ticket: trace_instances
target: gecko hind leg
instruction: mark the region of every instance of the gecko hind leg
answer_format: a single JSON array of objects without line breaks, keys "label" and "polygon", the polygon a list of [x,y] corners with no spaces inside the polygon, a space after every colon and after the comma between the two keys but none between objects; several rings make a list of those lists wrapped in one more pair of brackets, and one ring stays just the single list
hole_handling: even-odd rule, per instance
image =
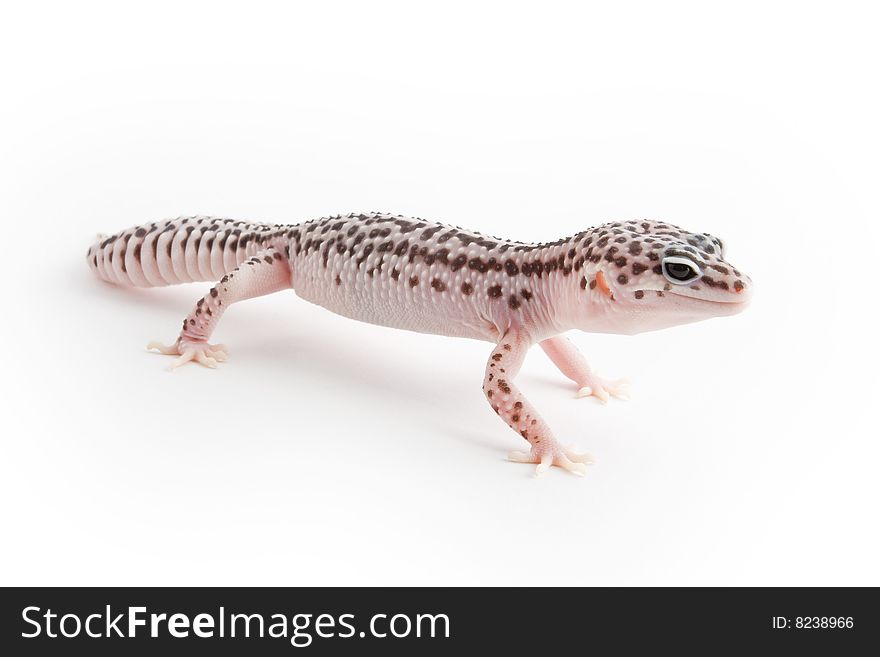
[{"label": "gecko hind leg", "polygon": [[184,321],[179,337],[171,346],[154,341],[147,344],[147,349],[156,350],[163,354],[178,356],[171,364],[171,370],[189,362],[195,362],[212,369],[228,358],[228,348],[222,344],[210,344],[208,340],[226,309],[234,303],[291,288],[291,274],[288,262],[278,250],[270,248],[257,253],[226,275],[203,297],[199,300],[193,310]]},{"label": "gecko hind leg", "polygon": [[576,346],[569,340],[562,336],[556,336],[539,342],[542,348],[561,372],[578,386],[577,397],[593,396],[603,403],[607,403],[611,396],[624,400],[629,399],[629,383],[626,379],[606,380],[594,372]]}]

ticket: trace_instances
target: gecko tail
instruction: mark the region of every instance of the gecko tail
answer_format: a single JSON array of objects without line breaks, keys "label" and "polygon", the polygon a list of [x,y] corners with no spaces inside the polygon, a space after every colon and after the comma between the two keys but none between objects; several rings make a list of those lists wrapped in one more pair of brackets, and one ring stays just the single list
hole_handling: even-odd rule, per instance
[{"label": "gecko tail", "polygon": [[112,284],[131,287],[158,287],[190,282],[219,280],[248,258],[285,234],[290,226],[262,224],[203,216],[196,216],[158,222],[136,226],[110,236],[99,235],[86,254],[88,265],[97,277]]}]

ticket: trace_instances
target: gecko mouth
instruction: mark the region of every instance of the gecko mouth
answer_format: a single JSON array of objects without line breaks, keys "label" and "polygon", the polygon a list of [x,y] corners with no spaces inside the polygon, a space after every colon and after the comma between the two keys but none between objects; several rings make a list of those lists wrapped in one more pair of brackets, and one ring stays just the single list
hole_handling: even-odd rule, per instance
[{"label": "gecko mouth", "polygon": [[749,304],[751,297],[751,293],[738,293],[723,297],[709,298],[684,294],[678,292],[674,290],[668,290],[665,294],[670,294],[680,299],[685,299],[690,302],[706,307],[711,306],[744,307]]}]

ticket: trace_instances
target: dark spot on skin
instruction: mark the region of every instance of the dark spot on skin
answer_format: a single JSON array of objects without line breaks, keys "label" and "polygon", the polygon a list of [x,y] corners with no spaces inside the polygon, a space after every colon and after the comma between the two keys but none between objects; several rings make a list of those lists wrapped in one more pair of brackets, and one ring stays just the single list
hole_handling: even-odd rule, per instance
[{"label": "dark spot on skin", "polygon": [[453,272],[457,271],[463,267],[467,261],[467,257],[464,255],[459,255],[452,261],[451,268]]},{"label": "dark spot on skin", "polygon": [[627,262],[627,260],[625,257],[621,256],[622,257],[618,257],[615,261],[615,265],[622,268],[622,267],[626,266]]},{"label": "dark spot on skin", "polygon": [[586,289],[587,283],[587,281],[585,277],[582,277],[580,281],[580,285],[581,289]]},{"label": "dark spot on skin", "polygon": [[494,391],[490,389],[486,393],[487,397],[492,398],[494,395]]},{"label": "dark spot on skin", "polygon": [[513,422],[518,422],[520,418],[521,417],[517,414],[514,414],[511,419],[512,419]]},{"label": "dark spot on skin", "polygon": [[397,268],[393,268],[391,272],[391,276],[395,281],[399,279],[400,272]]},{"label": "dark spot on skin", "polygon": [[409,283],[411,287],[414,287],[418,285],[419,281],[419,280],[418,276],[413,276],[409,279]]},{"label": "dark spot on skin", "polygon": [[215,298],[217,297],[219,293],[218,292],[216,288],[212,288],[210,291],[210,295]]},{"label": "dark spot on skin", "polygon": [[504,356],[500,353],[494,353],[491,358],[496,362],[500,361],[503,357]]},{"label": "dark spot on skin", "polygon": [[139,238],[143,238],[146,234],[146,230],[142,228],[138,228],[135,232],[135,236]]},{"label": "dark spot on skin", "polygon": [[511,260],[507,260],[504,265],[506,273],[510,276],[516,276],[519,272],[519,268],[515,262]]},{"label": "dark spot on skin", "polygon": [[516,295],[513,294],[509,296],[508,303],[510,308],[515,310],[520,307],[520,302]]},{"label": "dark spot on skin", "polygon": [[517,401],[514,405],[515,408],[520,409],[524,406],[523,405],[521,401]]},{"label": "dark spot on skin", "polygon": [[268,264],[272,264],[273,259],[269,256],[265,256],[267,257],[264,257],[264,262],[266,262]]},{"label": "dark spot on skin", "polygon": [[725,267],[721,265],[715,264],[713,264],[709,266],[715,270],[725,275],[727,275],[731,272]]},{"label": "dark spot on skin", "polygon": [[440,279],[434,278],[431,282],[431,287],[437,291],[442,292],[446,290],[446,286]]},{"label": "dark spot on skin", "polygon": [[473,287],[470,283],[465,281],[466,282],[463,282],[461,286],[461,290],[465,295],[469,295],[473,292],[474,288]]},{"label": "dark spot on skin", "polygon": [[511,351],[512,347],[510,344],[505,343],[502,348],[506,351]]},{"label": "dark spot on skin", "polygon": [[642,299],[644,296],[644,292],[641,290],[637,290],[634,294],[635,298],[638,299]]},{"label": "dark spot on skin", "polygon": [[394,247],[393,241],[386,241],[379,245],[377,252],[386,252],[391,251]]},{"label": "dark spot on skin", "polygon": [[657,274],[658,275],[662,275],[662,265],[660,264],[656,264],[652,269],[653,273]]},{"label": "dark spot on skin", "polygon": [[500,379],[498,382],[498,388],[508,395],[511,391],[511,389],[507,383],[506,380]]},{"label": "dark spot on skin", "polygon": [[593,279],[589,281],[589,286],[591,290],[595,289],[597,284],[597,280]]},{"label": "dark spot on skin", "polygon": [[628,278],[625,274],[620,274],[617,278],[618,283],[622,284],[626,284],[628,282]]},{"label": "dark spot on skin", "polygon": [[629,244],[628,250],[630,254],[636,256],[642,254],[642,246],[638,241],[634,241]]},{"label": "dark spot on skin", "polygon": [[744,283],[740,280],[735,280],[733,284],[734,289],[736,292],[740,292],[744,287]]},{"label": "dark spot on skin", "polygon": [[647,270],[647,266],[641,263],[637,262],[633,264],[631,269],[633,274],[637,276],[641,274]]},{"label": "dark spot on skin", "polygon": [[495,285],[488,288],[488,296],[491,298],[499,298],[502,294],[502,289],[500,285]]},{"label": "dark spot on skin", "polygon": [[373,245],[371,242],[370,244],[366,244],[363,250],[360,258],[356,261],[356,265],[359,267],[367,258],[371,254],[373,250]]},{"label": "dark spot on skin", "polygon": [[530,301],[531,300],[533,296],[531,292],[530,291],[526,289],[522,289],[521,291],[521,295],[526,301]]},{"label": "dark spot on skin", "polygon": [[137,244],[136,244],[133,251],[133,255],[136,261],[140,263],[141,251],[141,244],[139,243]]}]

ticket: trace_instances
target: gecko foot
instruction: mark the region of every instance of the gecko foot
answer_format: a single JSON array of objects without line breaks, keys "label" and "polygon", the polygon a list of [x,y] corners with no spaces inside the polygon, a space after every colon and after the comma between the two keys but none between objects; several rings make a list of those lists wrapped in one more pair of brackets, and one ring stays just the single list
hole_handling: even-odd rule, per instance
[{"label": "gecko foot", "polygon": [[228,351],[227,346],[220,344],[213,344],[183,340],[179,338],[173,345],[167,346],[154,340],[147,345],[148,350],[156,350],[165,355],[174,355],[179,356],[172,362],[170,370],[173,370],[188,362],[194,361],[207,367],[215,368],[218,362],[227,361]]},{"label": "gecko foot", "polygon": [[558,445],[549,445],[545,446],[533,446],[529,452],[513,451],[508,456],[509,461],[521,463],[538,463],[534,473],[536,477],[544,475],[551,466],[557,466],[579,476],[584,476],[587,470],[586,465],[594,462],[589,454],[576,452],[573,446],[563,448]]},{"label": "gecko foot", "polygon": [[622,379],[611,381],[607,381],[595,375],[591,375],[590,380],[585,383],[578,391],[576,396],[579,397],[595,396],[601,403],[606,404],[609,400],[611,396],[623,400],[628,400],[630,396],[629,389],[629,383],[626,379]]}]

